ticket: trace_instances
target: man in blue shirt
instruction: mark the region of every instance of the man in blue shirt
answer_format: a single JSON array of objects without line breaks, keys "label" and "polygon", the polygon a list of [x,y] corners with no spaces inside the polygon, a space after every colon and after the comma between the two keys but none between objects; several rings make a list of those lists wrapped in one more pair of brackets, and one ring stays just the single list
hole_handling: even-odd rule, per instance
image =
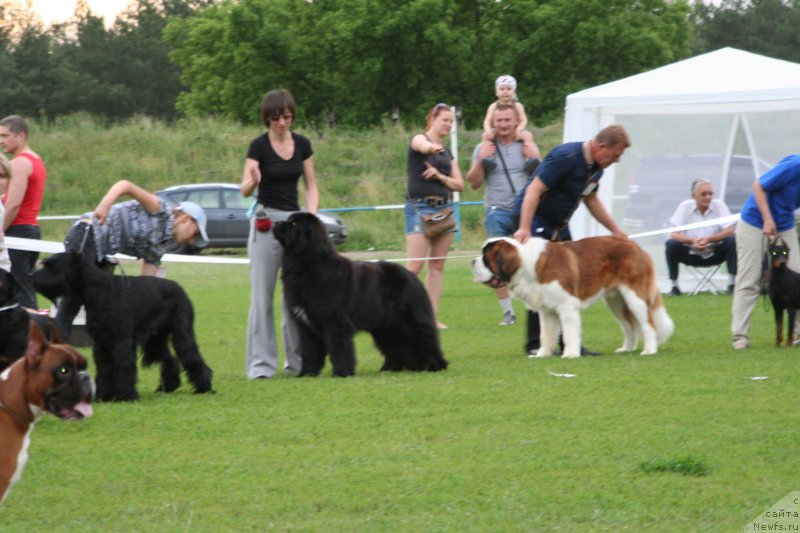
[{"label": "man in blue shirt", "polygon": [[[583,142],[564,143],[551,150],[538,168],[533,178],[518,195],[514,213],[519,216],[518,228],[513,237],[524,244],[533,236],[544,238],[551,241],[571,240],[568,224],[572,215],[582,200],[594,218],[615,235],[627,237],[605,208],[597,194],[600,179],[605,168],[618,161],[630,144],[629,137],[621,125],[611,125],[601,130],[593,139]],[[526,351],[530,357],[538,351],[540,326],[538,313],[528,311]],[[599,355],[582,347],[582,355]]]},{"label": "man in blue shirt", "polygon": [[737,273],[733,298],[731,331],[733,335],[732,347],[736,350],[748,348],[749,344],[750,317],[759,295],[762,272],[762,260],[767,247],[765,236],[771,239],[781,237],[789,247],[788,268],[800,273],[800,249],[795,223],[794,212],[800,205],[800,155],[789,155],[754,182],[752,192],[743,205],[735,232],[737,256]]}]

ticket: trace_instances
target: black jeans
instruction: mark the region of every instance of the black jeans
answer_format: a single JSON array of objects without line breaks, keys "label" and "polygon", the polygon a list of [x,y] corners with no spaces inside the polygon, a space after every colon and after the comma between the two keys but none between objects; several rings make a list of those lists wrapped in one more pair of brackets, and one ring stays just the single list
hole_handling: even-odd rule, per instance
[{"label": "black jeans", "polygon": [[[539,237],[546,238],[552,242],[565,241],[572,241],[568,226],[564,226],[560,228],[549,224],[541,220],[534,218],[532,225],[532,235]],[[527,318],[525,348],[526,353],[540,349],[540,324],[539,315],[536,311],[527,310]],[[514,221],[514,226],[519,227],[519,216],[515,214]],[[536,231],[541,228],[543,231]]]},{"label": "black jeans", "polygon": [[[20,304],[27,308],[38,309],[36,294],[33,284],[32,275],[39,257],[39,252],[28,251],[9,249],[9,258],[11,262],[11,271],[17,286],[17,298]],[[4,235],[11,237],[40,240],[41,236],[40,227],[32,225],[16,225],[8,228]]]},{"label": "black jeans", "polygon": [[666,245],[666,259],[668,267],[670,280],[675,281],[678,279],[679,265],[681,263],[691,266],[707,266],[720,265],[725,261],[729,274],[736,276],[737,268],[737,263],[735,237],[729,236],[719,243],[714,250],[713,255],[705,259],[695,254],[690,254],[690,247],[675,240],[671,239],[667,240]]}]

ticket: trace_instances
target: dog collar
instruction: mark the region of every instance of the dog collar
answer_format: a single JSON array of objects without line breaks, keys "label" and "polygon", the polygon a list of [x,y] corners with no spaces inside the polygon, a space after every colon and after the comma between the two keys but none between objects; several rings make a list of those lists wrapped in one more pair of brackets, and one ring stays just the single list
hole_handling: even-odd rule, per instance
[{"label": "dog collar", "polygon": [[27,420],[0,401],[0,408],[8,413],[24,425],[30,424],[30,421]]},{"label": "dog collar", "polygon": [[[19,303],[15,303],[15,304],[3,307],[0,307],[0,312],[1,312],[19,307],[20,304]],[[0,405],[2,405],[1,402]]]}]

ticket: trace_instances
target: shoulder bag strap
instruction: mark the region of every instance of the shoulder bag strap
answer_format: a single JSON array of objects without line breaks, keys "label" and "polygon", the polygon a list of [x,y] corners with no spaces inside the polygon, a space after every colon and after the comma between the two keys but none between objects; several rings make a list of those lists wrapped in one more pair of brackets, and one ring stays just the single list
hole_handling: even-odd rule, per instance
[{"label": "shoulder bag strap", "polygon": [[517,191],[512,181],[504,159],[502,155],[500,147],[496,140],[494,141],[496,148],[496,152],[501,162],[502,166],[510,187],[511,187],[512,192],[516,197]]}]

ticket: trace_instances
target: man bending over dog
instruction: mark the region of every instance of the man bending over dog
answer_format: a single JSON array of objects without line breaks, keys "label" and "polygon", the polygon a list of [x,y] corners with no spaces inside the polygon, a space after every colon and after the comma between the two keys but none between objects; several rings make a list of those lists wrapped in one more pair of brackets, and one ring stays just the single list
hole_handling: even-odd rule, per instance
[{"label": "man bending over dog", "polygon": [[[618,161],[630,143],[628,136],[621,125],[611,125],[601,130],[593,139],[582,142],[571,142],[560,145],[550,151],[536,171],[532,179],[518,195],[515,214],[519,216],[519,226],[513,237],[524,244],[534,235],[551,241],[564,241],[571,240],[568,224],[572,215],[582,201],[594,217],[614,235],[628,238],[605,208],[597,195],[600,179],[605,168]],[[535,356],[540,346],[540,325],[538,313],[528,311],[526,351],[530,357]],[[582,347],[580,355],[600,355]]]},{"label": "man bending over dog", "polygon": [[[673,231],[666,243],[666,257],[672,288],[669,296],[678,296],[682,294],[678,285],[679,264],[683,263],[690,266],[714,266],[726,262],[729,275],[728,293],[733,292],[737,264],[734,231],[735,227],[733,222],[679,231]],[[713,188],[710,181],[703,179],[697,179],[692,184],[691,189],[692,199],[683,201],[678,207],[669,222],[674,227],[707,221],[731,215],[730,209],[721,199],[713,199]]]},{"label": "man bending over dog", "polygon": [[[112,186],[93,212],[82,215],[71,227],[64,241],[66,251],[77,251],[108,272],[112,271],[116,262],[111,256],[120,253],[143,259],[141,275],[156,275],[162,255],[174,244],[192,243],[200,249],[208,245],[205,210],[193,202],[182,202],[176,206],[126,180],[122,180]],[[64,336],[69,339],[72,323],[82,304],[77,295],[65,295],[58,304],[56,320]],[[121,196],[131,196],[133,200],[113,205]]]}]

